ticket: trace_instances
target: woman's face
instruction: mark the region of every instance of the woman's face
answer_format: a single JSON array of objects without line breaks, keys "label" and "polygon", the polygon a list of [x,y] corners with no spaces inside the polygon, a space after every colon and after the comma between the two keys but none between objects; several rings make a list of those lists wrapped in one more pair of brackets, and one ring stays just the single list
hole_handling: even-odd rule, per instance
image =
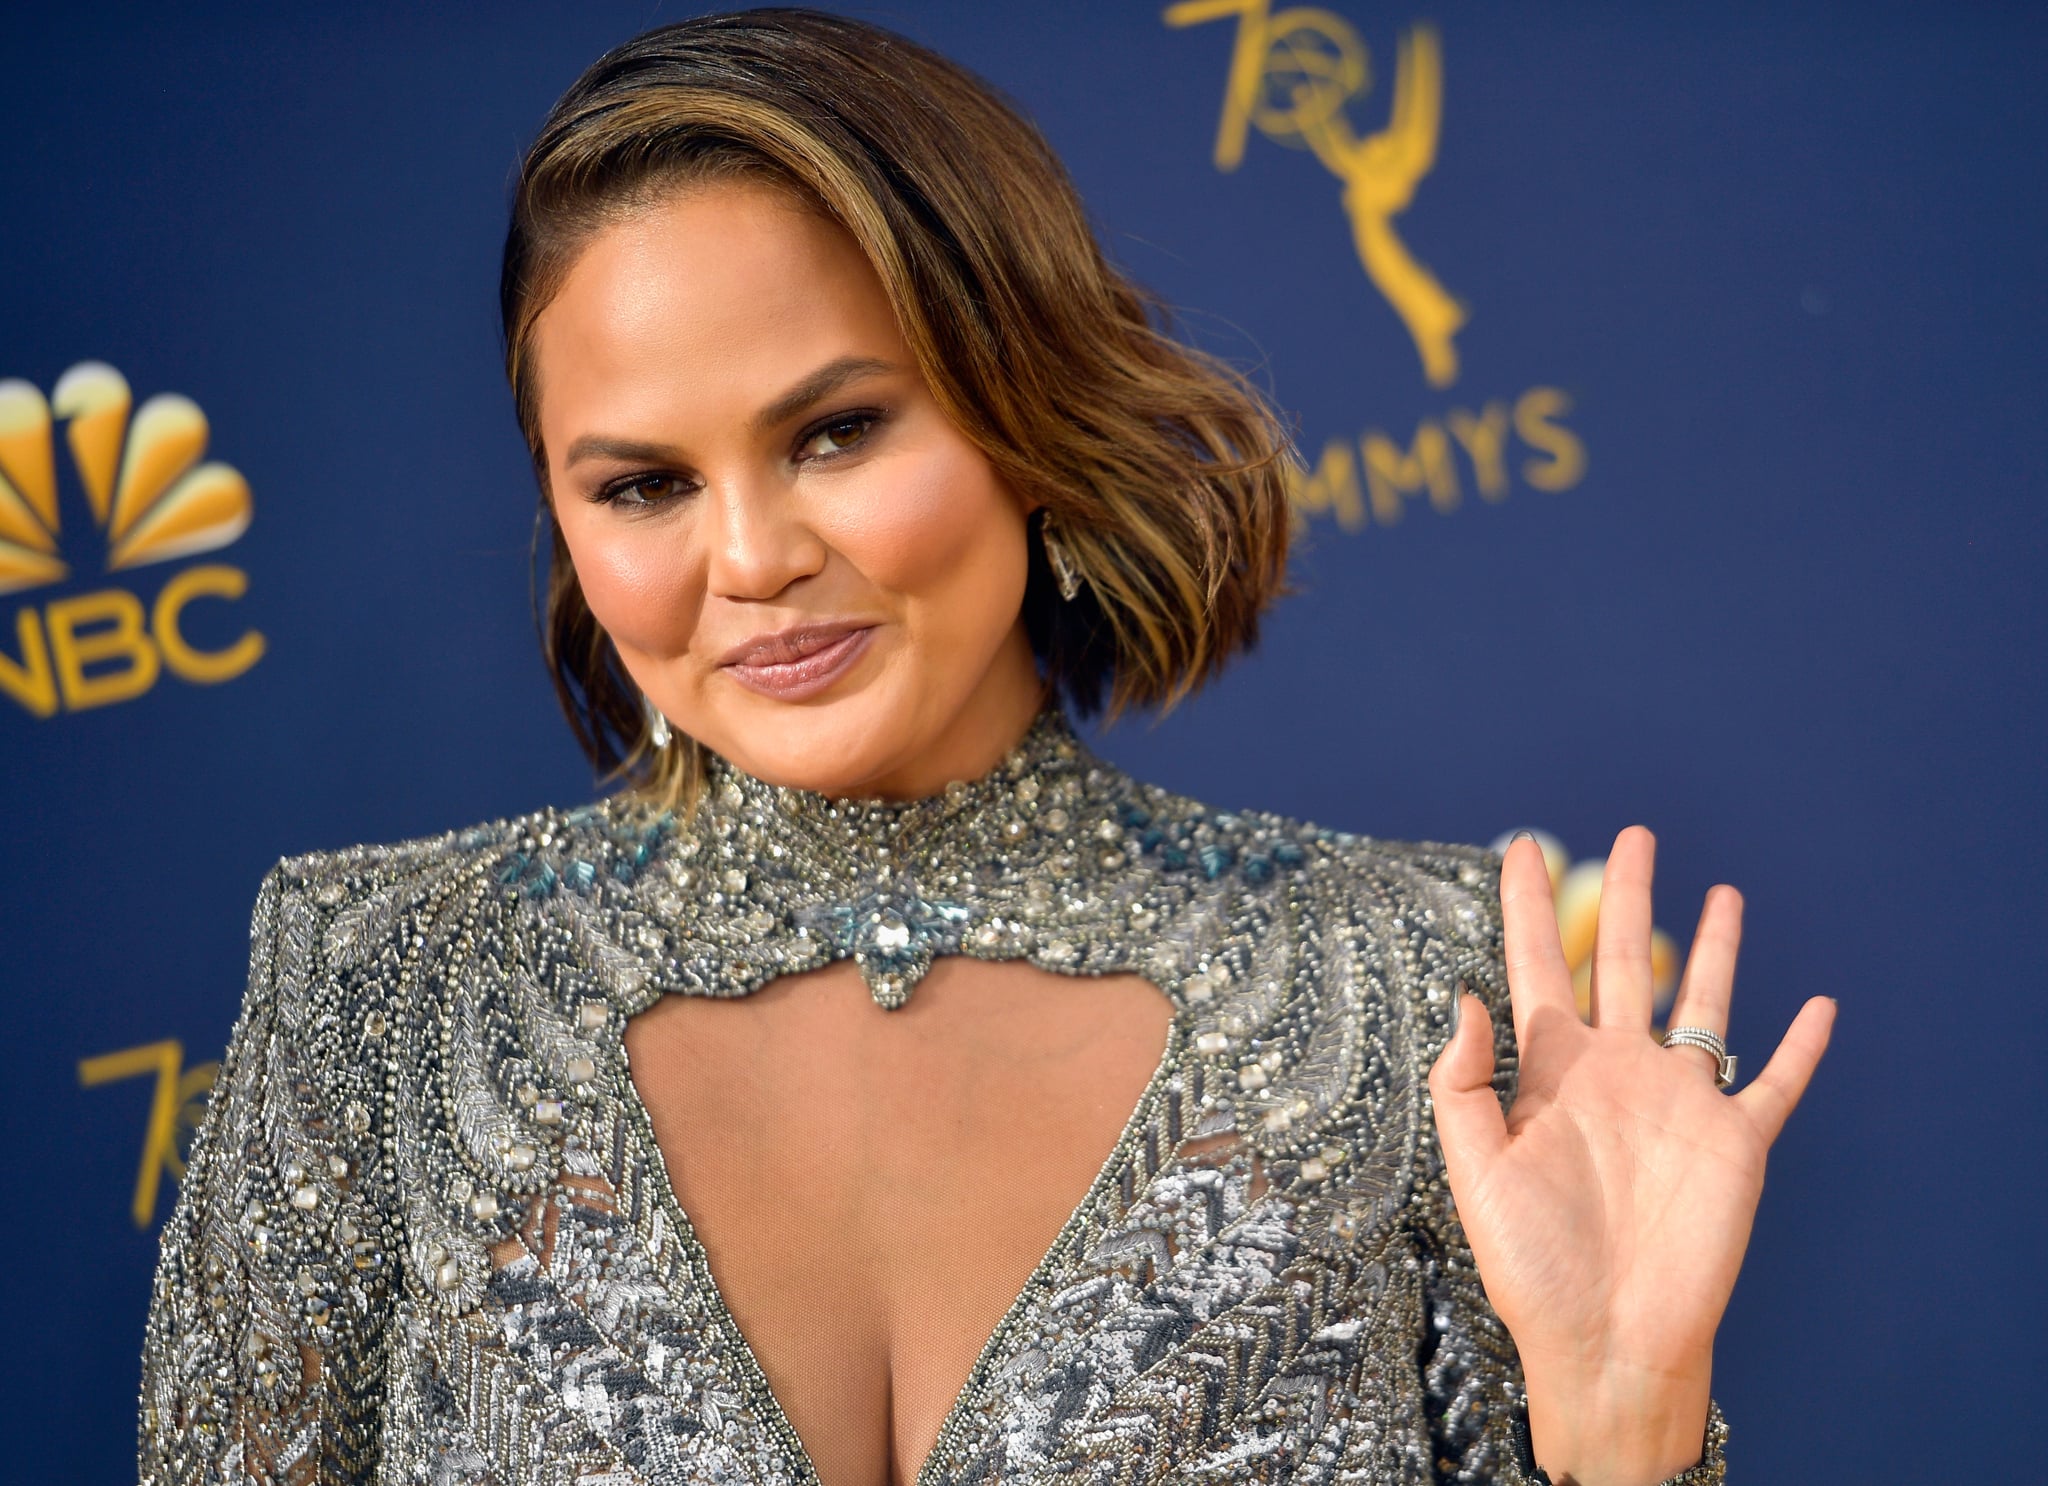
[{"label": "woman's face", "polygon": [[904,343],[882,286],[849,235],[779,191],[750,182],[690,187],[602,231],[583,251],[533,329],[540,418],[553,509],[588,603],[637,684],[675,726],[753,775],[781,784],[846,795],[915,796],[987,771],[1028,725],[1042,691],[1020,616],[1027,569],[1026,509],[982,454],[939,409]]}]

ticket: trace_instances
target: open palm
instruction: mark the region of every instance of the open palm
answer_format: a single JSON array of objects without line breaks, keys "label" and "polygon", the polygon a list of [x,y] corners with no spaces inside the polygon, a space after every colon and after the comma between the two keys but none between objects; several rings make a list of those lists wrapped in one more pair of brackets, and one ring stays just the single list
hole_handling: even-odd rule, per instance
[{"label": "open palm", "polygon": [[[1806,1003],[1762,1073],[1732,1098],[1716,1088],[1714,1055],[1694,1047],[1663,1048],[1652,1034],[1652,834],[1636,826],[1619,835],[1605,869],[1594,959],[1592,1026],[1579,1020],[1540,848],[1526,836],[1509,845],[1501,876],[1507,973],[1520,1066],[1519,1092],[1505,1118],[1491,1088],[1494,1038],[1483,1002],[1462,996],[1459,1024],[1430,1078],[1452,1194],[1488,1296],[1514,1339],[1523,1364],[1538,1463],[1585,1485],[1659,1481],[1696,1461],[1706,1420],[1713,1339],[1745,1251],[1770,1149],[1826,1048],[1835,1003],[1819,996]],[[1725,885],[1708,893],[1671,1022],[1725,1033],[1740,933],[1741,895]]]}]

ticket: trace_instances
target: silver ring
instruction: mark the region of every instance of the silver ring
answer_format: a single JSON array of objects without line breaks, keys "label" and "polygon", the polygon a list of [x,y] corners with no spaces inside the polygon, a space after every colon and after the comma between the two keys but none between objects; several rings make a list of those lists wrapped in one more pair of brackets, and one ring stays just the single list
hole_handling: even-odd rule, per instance
[{"label": "silver ring", "polygon": [[1725,1040],[1718,1034],[1706,1028],[1693,1026],[1673,1027],[1665,1032],[1661,1040],[1662,1047],[1685,1045],[1698,1047],[1710,1052],[1717,1060],[1715,1079],[1718,1088],[1728,1088],[1735,1082],[1737,1071],[1737,1058],[1729,1052]]}]

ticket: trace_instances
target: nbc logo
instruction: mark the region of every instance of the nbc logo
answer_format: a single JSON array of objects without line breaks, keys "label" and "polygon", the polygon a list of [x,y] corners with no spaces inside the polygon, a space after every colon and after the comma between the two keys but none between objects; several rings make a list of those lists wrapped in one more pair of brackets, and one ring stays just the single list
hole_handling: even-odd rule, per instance
[{"label": "nbc logo", "polygon": [[[0,380],[0,595],[61,582],[73,571],[62,552],[54,424],[62,419],[73,466],[105,548],[104,569],[111,573],[182,559],[225,547],[240,537],[250,524],[253,502],[244,476],[227,464],[201,461],[210,430],[199,406],[179,394],[157,394],[135,409],[128,382],[111,366],[88,360],[61,375],[48,399],[27,380]],[[188,682],[211,685],[240,676],[262,656],[265,638],[251,629],[220,649],[199,649],[181,628],[185,609],[194,599],[237,600],[247,591],[248,577],[236,567],[206,562],[174,572],[148,607],[126,587],[110,587],[22,605],[15,613],[13,655],[0,648],[0,691],[37,718],[131,699],[150,689],[164,670]]]}]

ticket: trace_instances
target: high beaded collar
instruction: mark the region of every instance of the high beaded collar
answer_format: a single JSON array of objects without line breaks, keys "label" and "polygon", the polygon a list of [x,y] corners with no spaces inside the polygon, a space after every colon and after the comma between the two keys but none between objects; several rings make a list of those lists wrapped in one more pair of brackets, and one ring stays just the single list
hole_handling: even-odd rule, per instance
[{"label": "high beaded collar", "polygon": [[[836,799],[811,791],[769,784],[712,755],[702,802],[676,844],[678,881],[724,893],[755,893],[780,882],[784,925],[854,959],[875,1000],[886,1008],[900,1007],[937,955],[964,948],[998,951],[1011,927],[1000,918],[980,923],[981,941],[962,945],[994,895],[1040,896],[1059,882],[1078,894],[1085,878],[1127,866],[1115,803],[1127,780],[1087,752],[1058,708],[1048,707],[998,765],[976,780],[954,782],[931,796],[905,801]],[[724,860],[752,860],[754,869],[726,866],[708,883],[688,863],[711,847]]]},{"label": "high beaded collar", "polygon": [[1213,987],[1252,970],[1223,963],[1212,946],[1179,940],[1166,927],[1199,900],[1244,888],[1259,890],[1295,873],[1315,854],[1350,839],[1260,814],[1218,812],[1134,780],[1082,746],[1059,711],[1048,708],[1002,761],[982,777],[912,801],[847,800],[769,784],[714,757],[699,804],[681,819],[623,799],[516,822],[514,840],[497,839],[496,879],[556,929],[564,962],[582,957],[612,1004],[629,1017],[665,993],[743,996],[776,977],[851,958],[880,1006],[900,1008],[936,958],[953,953],[994,960],[1023,959],[1065,974],[1144,973],[1173,997],[1202,1002]]},{"label": "high beaded collar", "polygon": [[970,839],[977,845],[1013,846],[1042,831],[1056,835],[1069,829],[1069,810],[1081,797],[1087,770],[1103,768],[1077,739],[1061,711],[1050,706],[1039,713],[1018,743],[987,773],[971,781],[954,781],[932,795],[904,801],[834,798],[813,791],[765,783],[714,754],[709,756],[707,781],[698,816],[699,827],[721,832],[730,824],[764,830],[792,845],[799,836],[811,851],[865,865],[883,879],[908,860],[927,857]]}]

